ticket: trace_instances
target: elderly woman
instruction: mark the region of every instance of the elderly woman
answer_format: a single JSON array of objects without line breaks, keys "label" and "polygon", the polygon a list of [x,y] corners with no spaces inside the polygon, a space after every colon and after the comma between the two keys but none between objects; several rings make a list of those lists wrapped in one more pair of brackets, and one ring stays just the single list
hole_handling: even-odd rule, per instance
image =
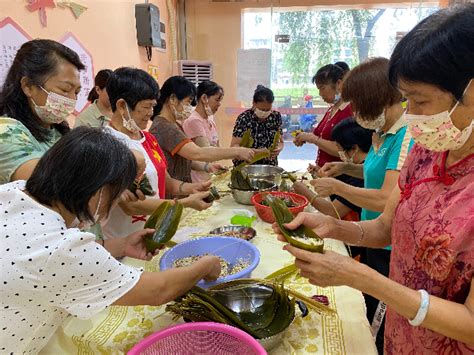
[{"label": "elderly woman", "polygon": [[143,228],[147,217],[165,200],[166,191],[180,198],[178,201],[186,207],[202,210],[212,205],[202,200],[209,195],[208,189],[211,182],[191,183],[186,183],[172,178],[167,171],[167,161],[155,137],[146,130],[152,116],[154,106],[159,95],[159,87],[155,80],[143,70],[125,67],[114,70],[107,84],[107,88],[113,112],[109,126],[104,129],[130,148],[141,153],[145,159],[146,163],[145,174],[155,195],[139,201],[122,201],[111,210],[110,218],[101,226],[106,238],[120,237]]},{"label": "elderly woman", "polygon": [[142,238],[154,230],[143,230],[128,237],[96,243],[93,234],[81,232],[77,226],[99,222],[107,217],[111,208],[125,189],[132,183],[136,175],[137,165],[134,157],[128,148],[109,134],[97,129],[80,127],[63,136],[40,160],[28,181],[20,180],[0,186],[0,213],[2,217],[2,257],[0,262],[2,279],[1,287],[2,303],[0,318],[2,324],[0,349],[2,353],[40,352],[59,325],[71,314],[86,320],[110,305],[160,305],[172,300],[189,289],[202,278],[216,279],[220,272],[220,265],[217,257],[205,257],[189,267],[154,273],[144,272],[120,263],[115,257],[130,256],[149,260],[153,255],[147,252]]},{"label": "elderly woman", "polygon": [[474,67],[471,62],[474,57],[474,3],[441,10],[421,22],[398,43],[391,58],[389,75],[391,80],[409,101],[405,117],[416,144],[410,154],[401,172],[399,180],[382,215],[375,220],[357,223],[338,221],[328,216],[302,213],[287,227],[292,229],[304,223],[322,237],[331,237],[353,244],[377,248],[392,244],[391,268],[389,278],[347,257],[328,251],[323,254],[314,254],[288,246],[284,247],[294,256],[303,276],[319,286],[348,285],[376,297],[388,305],[385,333],[385,351],[389,354],[424,354],[431,353],[472,354],[474,350],[474,287],[472,281],[474,269],[474,248],[473,244],[474,226],[474,136],[473,129],[474,107]]}]

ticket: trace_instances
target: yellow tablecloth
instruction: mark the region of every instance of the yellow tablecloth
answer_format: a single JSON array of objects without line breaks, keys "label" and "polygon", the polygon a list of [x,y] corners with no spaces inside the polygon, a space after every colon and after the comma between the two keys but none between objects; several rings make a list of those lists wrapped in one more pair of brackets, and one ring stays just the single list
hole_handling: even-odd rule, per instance
[{"label": "yellow tablecloth", "polygon": [[[326,295],[329,299],[331,307],[337,310],[337,315],[325,314],[321,315],[312,310],[306,318],[297,318],[289,328],[281,345],[269,354],[376,354],[376,350],[365,315],[365,304],[361,293],[345,286],[321,288],[311,285],[302,277],[291,281],[291,286],[296,290],[309,296],[316,295]],[[89,320],[79,320],[71,317],[60,327],[42,353],[47,354],[123,354],[144,337],[155,331],[179,322],[172,319],[171,315],[164,311],[164,307],[138,306],[134,307],[112,306]],[[192,237],[191,233],[206,233],[212,229],[230,223],[230,218],[233,214],[233,209],[242,208],[255,212],[254,207],[237,205],[229,194],[218,201],[208,210],[198,213],[186,209],[176,238],[181,239]],[[278,242],[271,230],[270,225],[258,219],[254,227],[258,233],[253,242],[261,252],[261,262],[252,274],[253,277],[264,277],[278,269],[293,262],[289,254],[282,250],[282,243]],[[145,263],[135,259],[125,258],[123,262],[130,265],[144,267],[146,271],[158,271],[159,255],[151,261]],[[347,255],[347,251],[341,242],[333,240],[325,240],[325,248]]]}]

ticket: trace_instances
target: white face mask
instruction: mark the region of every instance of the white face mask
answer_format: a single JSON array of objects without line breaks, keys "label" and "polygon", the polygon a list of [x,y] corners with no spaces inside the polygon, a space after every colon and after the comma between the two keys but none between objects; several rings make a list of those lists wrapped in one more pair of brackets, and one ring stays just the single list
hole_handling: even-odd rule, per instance
[{"label": "white face mask", "polygon": [[141,131],[140,127],[138,126],[131,116],[130,111],[128,107],[128,104],[126,104],[126,108],[127,112],[129,118],[127,120],[123,115],[122,118],[123,122],[122,123],[124,128],[131,132],[132,133],[137,133]]},{"label": "white face mask", "polygon": [[31,99],[35,109],[37,116],[44,122],[48,124],[58,124],[66,120],[66,118],[72,114],[75,110],[76,100],[54,93],[54,92],[45,90],[42,86],[38,86],[48,95],[44,106],[39,106]]},{"label": "white face mask", "polygon": [[[451,115],[459,104],[459,100],[450,111],[447,110],[437,114],[431,115],[419,115],[404,113],[405,117],[408,123],[408,128],[414,141],[432,151],[439,152],[460,149],[466,142],[469,138],[473,130],[474,121],[471,121],[471,124],[462,130],[455,127],[451,119]],[[473,79],[468,84],[463,94],[464,95],[471,84]]]},{"label": "white face mask", "polygon": [[378,131],[382,129],[386,122],[385,115],[383,112],[379,117],[374,120],[367,120],[360,117],[356,115],[356,122],[362,127],[366,129],[374,130]]},{"label": "white face mask", "polygon": [[347,155],[345,151],[338,151],[338,154],[342,162],[350,163],[354,163],[354,157],[358,150],[358,148],[356,148],[356,149],[350,158]]},{"label": "white face mask", "polygon": [[92,221],[86,221],[88,222],[81,221],[76,217],[71,224],[71,228],[75,228],[76,227],[82,230],[85,230],[98,223],[99,223],[99,212],[102,196],[103,188],[100,189],[98,204],[95,212],[93,216]]},{"label": "white face mask", "polygon": [[264,111],[257,108],[255,108],[254,111],[256,116],[260,119],[264,119],[268,118],[271,114],[271,110],[269,111]]}]

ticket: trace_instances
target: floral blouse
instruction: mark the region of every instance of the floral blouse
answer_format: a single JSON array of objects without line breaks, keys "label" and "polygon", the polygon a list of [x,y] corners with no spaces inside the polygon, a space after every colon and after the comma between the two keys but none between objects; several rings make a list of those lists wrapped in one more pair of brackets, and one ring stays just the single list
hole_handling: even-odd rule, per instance
[{"label": "floral blouse", "polygon": [[[256,149],[261,148],[270,148],[273,142],[274,136],[278,130],[282,135],[282,121],[281,114],[277,111],[272,111],[271,115],[267,119],[260,121],[255,114],[254,109],[248,109],[239,115],[236,121],[233,131],[233,137],[241,138],[247,129],[251,129],[251,135],[254,140],[254,144],[252,148]],[[278,165],[278,160],[276,159],[264,158],[256,163],[259,164]],[[241,163],[243,161],[233,160],[235,166]]]},{"label": "floral blouse", "polygon": [[0,184],[4,184],[10,182],[12,176],[18,168],[29,160],[40,159],[48,149],[61,138],[61,134],[55,129],[51,129],[47,141],[43,142],[37,141],[26,127],[18,120],[6,117],[0,117]]},{"label": "floral blouse", "polygon": [[[431,295],[459,303],[464,303],[470,290],[474,269],[474,154],[445,169],[447,152],[439,153],[429,151],[416,144],[408,157],[400,175],[401,200],[396,210],[392,226],[392,252],[390,266],[390,279],[415,290],[424,289]],[[446,337],[440,334],[422,327],[412,327],[406,319],[388,308],[385,332],[385,349],[387,354],[473,354],[474,347]]]}]

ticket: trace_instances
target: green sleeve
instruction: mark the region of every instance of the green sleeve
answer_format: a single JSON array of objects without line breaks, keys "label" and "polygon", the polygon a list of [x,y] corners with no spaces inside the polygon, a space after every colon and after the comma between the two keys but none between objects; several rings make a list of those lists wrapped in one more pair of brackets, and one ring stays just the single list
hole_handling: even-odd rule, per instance
[{"label": "green sleeve", "polygon": [[19,167],[28,161],[41,158],[45,152],[45,150],[31,134],[27,128],[20,122],[14,119],[4,117],[0,117],[0,184],[8,183],[11,179],[11,177],[18,168]]}]

